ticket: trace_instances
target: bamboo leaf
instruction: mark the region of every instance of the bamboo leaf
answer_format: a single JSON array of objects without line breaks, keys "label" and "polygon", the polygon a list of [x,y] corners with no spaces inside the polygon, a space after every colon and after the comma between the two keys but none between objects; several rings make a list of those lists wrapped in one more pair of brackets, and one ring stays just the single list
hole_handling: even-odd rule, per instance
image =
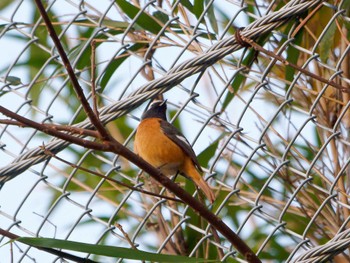
[{"label": "bamboo leaf", "polygon": [[[162,28],[154,18],[148,14],[144,12],[137,18],[136,23],[139,27],[143,29],[153,33],[153,34],[157,34]],[[118,5],[122,10],[130,19],[134,19],[141,9],[124,0],[115,0]]]},{"label": "bamboo leaf", "polygon": [[[100,84],[103,89],[105,88],[109,81],[112,76],[121,64],[128,58],[127,53],[128,55],[127,51],[125,51],[120,54],[119,58],[116,59],[112,62],[110,64],[104,74],[101,80],[101,82]],[[136,51],[145,46],[145,44],[136,43],[127,50]]]},{"label": "bamboo leaf", "polygon": [[5,80],[8,84],[16,86],[22,84],[21,79],[19,77],[13,76],[7,76],[6,80]]},{"label": "bamboo leaf", "polygon": [[194,2],[193,11],[194,15],[198,18],[200,17],[203,12],[204,8],[204,1],[202,0],[195,0]]},{"label": "bamboo leaf", "polygon": [[[289,46],[287,50],[287,61],[289,61],[294,64],[297,64],[298,58],[299,60],[300,51],[292,46]],[[291,81],[294,79],[295,69],[291,67],[286,67],[285,74],[285,79],[289,81]],[[302,41],[302,39],[304,34],[304,30],[300,30],[296,36],[295,37],[294,43],[297,45],[299,45]]]},{"label": "bamboo leaf", "polygon": [[[223,105],[223,110],[226,109],[226,108],[234,97],[236,93],[239,89],[243,82],[246,78],[242,74],[238,74],[233,81],[231,85],[233,92],[228,92],[224,100]],[[247,65],[248,69],[252,63],[255,57],[256,51],[254,50],[250,50],[248,54],[245,59],[244,59],[242,64]]]},{"label": "bamboo leaf", "polygon": [[182,0],[180,1],[183,6],[185,7],[192,13],[195,11],[193,10],[194,8],[190,1],[188,0]]},{"label": "bamboo leaf", "polygon": [[327,60],[329,57],[333,43],[334,43],[334,38],[336,31],[336,26],[335,22],[332,22],[332,23],[327,30],[320,43],[320,57],[322,61],[327,62]]},{"label": "bamboo leaf", "polygon": [[216,150],[218,147],[219,139],[217,139],[210,145],[200,153],[197,157],[197,158],[199,162],[202,166],[207,166],[210,160],[215,154]]},{"label": "bamboo leaf", "polygon": [[[212,4],[209,8],[207,12],[207,15],[211,26],[215,33],[218,34],[219,29],[218,26],[218,21],[215,15],[214,9],[214,5]],[[209,2],[208,0],[207,2]]]},{"label": "bamboo leaf", "polygon": [[5,8],[11,4],[12,3],[14,2],[11,0],[3,0],[1,1],[0,2],[0,10],[4,9]]},{"label": "bamboo leaf", "polygon": [[191,258],[183,256],[172,255],[168,255],[153,253],[148,252],[144,251],[121,247],[116,247],[112,246],[91,244],[86,243],[63,240],[54,239],[50,238],[33,238],[23,237],[16,240],[25,244],[37,247],[63,249],[92,254],[104,256],[137,260],[141,260],[163,262],[210,262],[210,260]]}]

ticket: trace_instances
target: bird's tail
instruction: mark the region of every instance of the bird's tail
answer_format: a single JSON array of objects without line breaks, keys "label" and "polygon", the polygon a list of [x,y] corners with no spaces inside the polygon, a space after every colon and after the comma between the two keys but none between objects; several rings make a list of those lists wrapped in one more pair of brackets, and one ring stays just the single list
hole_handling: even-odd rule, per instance
[{"label": "bird's tail", "polygon": [[201,188],[201,189],[210,202],[213,203],[215,200],[215,196],[213,192],[207,183],[203,178],[198,171],[190,158],[187,158],[184,163],[183,172],[185,175],[186,176],[192,179],[199,188]]}]

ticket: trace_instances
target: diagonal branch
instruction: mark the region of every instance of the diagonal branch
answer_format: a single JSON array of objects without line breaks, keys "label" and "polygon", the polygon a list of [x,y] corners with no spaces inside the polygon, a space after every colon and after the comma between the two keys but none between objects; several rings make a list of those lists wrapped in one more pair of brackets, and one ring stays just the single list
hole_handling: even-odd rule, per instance
[{"label": "diagonal branch", "polygon": [[256,50],[265,54],[279,61],[285,65],[297,70],[312,78],[331,86],[344,92],[350,93],[350,89],[339,84],[331,80],[326,79],[303,68],[290,62],[286,59],[281,56],[274,53],[262,47],[253,40],[249,38],[239,34],[239,31],[237,31],[239,36],[243,42],[244,43],[252,47]]},{"label": "diagonal branch", "polygon": [[[67,132],[71,134],[75,134],[85,136],[90,136],[95,138],[99,138],[100,136],[98,132],[97,131],[81,128],[75,126],[65,125],[49,124],[45,123],[41,123],[41,125],[45,126],[46,128],[50,128],[54,129],[58,131],[63,131]],[[11,125],[17,126],[20,127],[25,128],[32,127],[24,124],[24,123],[17,121],[6,119],[0,119],[0,124]]]},{"label": "diagonal branch", "polygon": [[63,62],[69,76],[74,89],[78,97],[81,102],[85,112],[89,118],[91,122],[100,134],[104,140],[109,137],[108,133],[91,108],[78,81],[73,69],[67,56],[61,43],[59,39],[44,7],[41,0],[35,0],[36,4],[41,15],[45,23],[51,37]]},{"label": "diagonal branch", "polygon": [[64,140],[81,146],[86,148],[103,151],[111,151],[111,149],[109,145],[96,142],[77,137],[66,133],[64,133],[58,130],[54,127],[47,126],[43,124],[30,120],[29,119],[19,115],[7,109],[2,106],[0,106],[0,112],[6,116],[12,119],[14,119],[22,124],[21,126],[28,126],[33,128],[37,130],[50,135]]},{"label": "diagonal branch", "polygon": [[90,141],[67,134],[28,119],[4,108],[5,107],[0,106],[0,112],[5,115],[35,129],[56,137],[60,138],[69,142],[77,144],[89,149],[113,152],[124,157],[136,165],[147,173],[191,207],[201,216],[206,220],[230,242],[245,258],[249,262],[256,263],[261,262],[255,254],[240,237],[223,222],[220,218],[210,211],[208,209],[204,204],[200,202],[182,188],[160,172],[160,170],[154,167],[110,136],[102,143]]},{"label": "diagonal branch", "polygon": [[[11,115],[19,122],[26,121],[26,125],[32,126],[34,128],[38,128],[47,133],[70,142],[76,143],[87,148],[98,150],[111,151],[124,157],[138,166],[190,206],[201,216],[205,219],[224,236],[228,239],[235,248],[245,257],[248,262],[261,262],[254,253],[238,235],[233,231],[217,216],[208,210],[206,206],[197,200],[175,183],[163,174],[156,168],[151,165],[117,141],[109,134],[97,116],[91,108],[78,81],[66,54],[41,1],[35,0],[37,6],[46,25],[50,35],[65,66],[75,91],[83,107],[91,122],[100,134],[104,143],[93,142],[89,141],[47,128],[43,130],[43,126],[35,122],[30,121],[24,117]],[[6,115],[11,112],[0,106],[0,111]],[[22,121],[15,117],[22,117]],[[83,146],[81,143],[85,143]]]}]

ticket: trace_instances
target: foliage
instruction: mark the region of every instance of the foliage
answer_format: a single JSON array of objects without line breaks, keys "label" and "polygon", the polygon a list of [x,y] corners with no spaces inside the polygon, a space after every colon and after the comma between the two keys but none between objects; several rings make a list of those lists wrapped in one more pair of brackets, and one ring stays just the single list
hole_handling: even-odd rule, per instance
[{"label": "foliage", "polygon": [[[213,179],[209,180],[218,198],[210,210],[215,212],[235,230],[251,228],[244,233],[246,242],[257,252],[266,241],[259,256],[263,262],[283,262],[293,252],[296,236],[311,240],[313,244],[322,244],[335,235],[348,216],[348,183],[345,179],[350,169],[343,169],[349,157],[348,131],[330,140],[334,132],[348,129],[348,93],[327,86],[321,81],[306,75],[299,76],[300,71],[251,48],[242,48],[242,53],[229,55],[206,70],[198,82],[206,88],[200,89],[190,81],[164,95],[172,102],[169,113],[171,117],[180,114],[174,121],[176,126],[186,134],[201,132],[207,128],[210,134],[197,153],[199,161]],[[108,15],[102,19],[88,14],[71,22],[60,15],[55,8],[50,9],[50,15],[58,35],[73,26],[75,36],[68,33],[60,38],[91,104],[91,78],[96,77],[97,104],[100,108],[124,97],[140,84],[164,75],[172,66],[204,52],[223,37],[232,38],[237,30],[229,24],[232,17],[217,1],[160,1],[150,4],[134,1],[116,0],[114,7],[121,16]],[[143,245],[145,250],[156,251],[165,241],[161,252],[188,256],[193,250],[196,257],[217,260],[230,250],[222,236],[216,236],[206,222],[184,204],[171,201],[158,205],[159,199],[142,194],[92,174],[90,170],[131,185],[143,184],[143,189],[169,196],[173,196],[154,183],[127,160],[104,152],[87,151],[70,145],[64,153],[73,165],[64,164],[59,176],[58,191],[52,190],[50,206],[54,205],[63,192],[78,193],[95,193],[96,202],[106,202],[115,212],[107,211],[97,216],[82,220],[81,224],[94,224],[99,220],[110,226],[127,223],[128,232],[134,234]],[[300,66],[328,80],[337,68],[343,69],[343,77],[336,80],[348,88],[350,54],[339,64],[340,60],[349,44],[349,22],[341,16],[334,17],[334,10],[324,5],[314,12],[306,12],[304,17],[292,19],[278,30],[255,40],[258,45],[283,57],[290,63]],[[25,92],[32,101],[31,115],[36,116],[38,108],[46,107],[48,97],[54,97],[52,105],[64,105],[67,117],[55,116],[53,122],[74,124],[83,121],[86,117],[58,58],[53,58],[51,54],[52,44],[44,23],[37,23],[40,14],[34,9],[28,24],[37,38],[35,44],[30,46],[25,60],[15,65],[14,69],[25,68],[26,76],[9,75],[7,81],[12,85],[18,85],[27,80],[32,83]],[[130,112],[108,124],[107,128],[113,137],[131,147],[133,133],[140,110]],[[262,0],[264,8],[259,8],[254,1],[246,1],[241,21],[253,22],[271,2]],[[203,128],[188,132],[191,127],[181,116],[194,118]],[[195,192],[194,184],[186,178],[176,178],[188,192]],[[141,253],[138,259],[158,261],[177,258],[173,256],[158,255],[151,259]],[[91,39],[96,45],[96,65],[91,65]],[[282,8],[288,1],[280,1],[270,6],[273,11]],[[198,94],[188,104],[176,97],[185,94],[186,98]],[[115,52],[112,59],[101,58],[109,48]],[[331,191],[337,192],[337,203],[327,200]],[[241,127],[254,130],[251,135],[236,130]],[[173,53],[179,54],[174,61],[163,55]],[[16,36],[16,41],[26,43],[28,38]],[[266,111],[257,107],[261,101],[265,103]],[[150,234],[155,238],[150,243],[145,242]],[[136,255],[135,250],[128,250],[128,256]],[[96,76],[91,75],[92,66],[96,67]],[[280,243],[283,239],[288,239],[286,247]],[[214,237],[202,240],[210,232]],[[310,59],[314,54],[318,54],[318,60]],[[203,102],[202,97],[215,97]],[[110,43],[117,43],[118,47],[111,48]],[[127,75],[128,67],[135,75]],[[225,245],[225,250],[218,246],[220,242]],[[0,72],[7,73],[7,65]],[[6,6],[11,4],[7,1],[0,5]],[[76,164],[87,170],[78,170]],[[183,263],[190,259],[181,257]],[[106,237],[101,243],[109,243]],[[128,195],[130,201],[123,200]],[[170,22],[175,16],[179,19]],[[199,192],[199,198],[205,201]],[[343,1],[346,6],[350,1]],[[315,115],[316,119],[307,118]],[[283,222],[283,227],[277,228]]]}]

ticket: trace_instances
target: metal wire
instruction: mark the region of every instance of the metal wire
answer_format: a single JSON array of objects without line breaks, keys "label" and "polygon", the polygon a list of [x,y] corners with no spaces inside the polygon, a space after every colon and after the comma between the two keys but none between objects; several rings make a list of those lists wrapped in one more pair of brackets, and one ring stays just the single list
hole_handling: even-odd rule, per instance
[{"label": "metal wire", "polygon": [[[196,152],[204,152],[211,155],[204,168],[206,179],[219,197],[211,209],[235,230],[265,262],[274,261],[267,256],[285,252],[283,262],[326,262],[338,256],[349,260],[349,231],[348,177],[350,170],[348,123],[350,102],[347,94],[297,70],[292,71],[277,59],[242,45],[240,36],[254,40],[266,49],[306,70],[317,74],[328,82],[333,81],[344,86],[350,85],[349,75],[344,70],[344,64],[348,63],[350,50],[349,39],[343,39],[343,46],[329,51],[329,61],[324,60],[325,41],[332,35],[341,38],[349,33],[339,25],[350,21],[346,4],[321,1],[254,2],[242,1],[207,1],[194,19],[187,19],[188,7],[180,1],[160,5],[158,1],[144,1],[131,19],[115,1],[105,0],[98,3],[72,0],[47,2],[47,11],[52,12],[61,40],[66,46],[72,65],[88,99],[92,101],[90,67],[86,59],[93,41],[98,41],[96,91],[100,101],[99,116],[104,125],[116,120],[121,126],[137,127],[141,110],[136,109],[161,93],[168,99],[174,122],[180,121]],[[146,188],[162,194],[168,194],[118,156],[80,148],[60,139],[48,137],[30,129],[0,124],[0,185],[0,227],[24,236],[54,237],[85,242],[84,236],[88,236],[90,243],[126,246],[161,253],[183,254],[193,256],[211,246],[222,253],[221,261],[231,257],[241,262],[245,262],[230,245],[219,237],[186,206],[176,205],[164,199],[152,198],[131,189],[125,189],[103,178],[94,178],[76,167],[81,166],[95,170],[109,178],[115,178],[138,188]],[[0,104],[13,111],[43,123],[69,124],[79,128],[92,129],[91,123],[82,117],[82,110],[68,90],[70,83],[56,49],[50,41],[44,41],[42,35],[46,33],[40,16],[33,18],[21,15],[31,4],[24,1],[16,1],[0,12],[0,45],[6,46],[9,56],[1,66]],[[48,261],[56,262],[63,260],[27,246],[15,243],[13,253],[5,244],[0,250],[17,262]],[[162,26],[158,32],[146,32],[140,23],[145,14],[156,15]],[[189,252],[182,242],[187,230],[197,234]],[[128,147],[132,147],[133,130],[124,138],[119,132],[114,133]],[[35,61],[35,52],[44,57],[25,71],[19,67],[27,61]],[[76,165],[72,167],[43,152],[42,144],[52,153]],[[24,180],[23,190],[19,195],[12,191]],[[35,207],[42,198],[50,199],[45,207]],[[318,29],[312,19],[327,18]],[[18,47],[11,49],[11,42],[19,38]],[[233,24],[235,29],[247,25],[236,34],[232,33]],[[213,9],[219,21],[211,22]],[[309,38],[303,40],[298,34],[308,34]],[[75,105],[73,109],[64,107],[64,103]],[[1,237],[0,243],[4,244],[8,239]],[[191,185],[180,180],[191,191]],[[126,115],[128,122],[119,123]],[[306,16],[313,12],[316,18]],[[136,48],[146,42],[142,49]],[[84,229],[87,224],[95,226]],[[115,73],[108,72],[115,67]]]},{"label": "metal wire", "polygon": [[[163,78],[152,81],[144,85],[124,99],[101,109],[101,119],[102,123],[107,123],[114,119],[124,115],[147,100],[165,92],[172,87],[192,75],[198,73],[229,54],[241,48],[234,37],[220,41],[204,54],[181,64],[170,71]],[[289,18],[291,14],[298,15],[298,12],[304,12],[304,10],[315,6],[320,1],[309,1],[300,5],[296,4],[292,9],[282,10],[271,15],[261,18],[262,21],[258,20],[241,32],[242,35],[254,39],[266,33],[271,32],[271,28],[276,28],[282,24]],[[43,161],[49,157],[43,156],[43,152],[36,148],[32,152],[28,152],[14,160],[10,167],[5,167],[0,170],[1,178],[1,182],[5,182],[14,176],[24,171],[33,165]],[[46,148],[55,154],[69,145],[63,141],[56,140],[51,144],[46,145]],[[75,126],[82,128],[91,128],[91,124],[87,121]],[[31,159],[29,163],[28,159]]]}]

